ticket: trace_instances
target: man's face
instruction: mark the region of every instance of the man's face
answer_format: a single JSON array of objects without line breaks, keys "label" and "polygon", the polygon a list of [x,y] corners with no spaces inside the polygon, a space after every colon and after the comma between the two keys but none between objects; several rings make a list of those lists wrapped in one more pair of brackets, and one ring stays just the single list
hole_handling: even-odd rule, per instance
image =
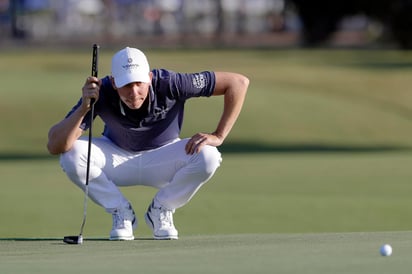
[{"label": "man's face", "polygon": [[132,82],[122,87],[117,89],[119,95],[121,100],[125,103],[128,108],[133,109],[138,109],[142,106],[148,95],[150,83],[136,82]]},{"label": "man's face", "polygon": [[[116,88],[121,100],[128,108],[133,109],[138,109],[142,106],[148,95],[149,91],[150,83],[140,82],[132,82],[120,88]],[[113,86],[115,86],[114,82],[112,77],[112,82]],[[151,80],[152,76],[150,73],[150,78]]]}]

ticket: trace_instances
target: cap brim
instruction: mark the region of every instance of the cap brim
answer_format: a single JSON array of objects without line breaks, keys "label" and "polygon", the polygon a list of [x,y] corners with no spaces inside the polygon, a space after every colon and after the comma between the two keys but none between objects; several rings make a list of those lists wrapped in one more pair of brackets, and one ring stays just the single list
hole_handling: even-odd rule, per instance
[{"label": "cap brim", "polygon": [[126,74],[121,76],[115,77],[114,76],[114,81],[117,88],[120,88],[130,83],[137,82],[150,83],[150,80],[149,73],[135,73]]}]

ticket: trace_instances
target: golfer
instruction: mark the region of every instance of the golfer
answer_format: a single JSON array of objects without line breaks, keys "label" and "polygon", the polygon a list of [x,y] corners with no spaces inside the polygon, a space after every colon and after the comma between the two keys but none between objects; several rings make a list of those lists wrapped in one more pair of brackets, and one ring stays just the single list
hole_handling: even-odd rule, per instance
[{"label": "golfer", "polygon": [[[154,239],[178,239],[178,232],[173,223],[173,214],[175,210],[187,204],[203,184],[211,178],[221,163],[221,155],[216,147],[221,145],[231,130],[241,111],[249,83],[248,77],[235,73],[206,71],[197,73],[178,73],[165,69],[150,69],[145,53],[137,49],[127,47],[117,52],[112,58],[111,75],[100,79],[93,77],[87,78],[82,89],[82,97],[63,120],[52,126],[48,134],[48,149],[51,154],[60,154],[60,164],[70,180],[85,191],[85,187],[88,141],[82,134],[91,126],[91,99],[95,99],[94,114],[102,119],[105,126],[102,135],[92,139],[89,181],[89,197],[113,216],[113,224],[109,240],[134,240],[133,230],[137,227],[137,221],[132,207],[118,187],[140,185],[155,187],[158,190],[147,210],[144,219],[152,231]],[[223,95],[224,104],[220,120],[216,121],[216,130],[210,133],[200,132],[195,134],[190,138],[180,139],[185,101],[193,97],[208,97]],[[196,120],[208,119],[207,114],[198,114]]]}]

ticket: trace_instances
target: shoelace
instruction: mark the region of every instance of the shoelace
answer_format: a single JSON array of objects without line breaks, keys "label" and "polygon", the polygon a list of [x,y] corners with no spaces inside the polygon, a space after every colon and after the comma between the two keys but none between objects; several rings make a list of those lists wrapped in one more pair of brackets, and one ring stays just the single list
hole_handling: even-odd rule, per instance
[{"label": "shoelace", "polygon": [[160,221],[162,226],[172,227],[173,223],[173,216],[171,211],[160,208],[160,215],[159,213]]}]

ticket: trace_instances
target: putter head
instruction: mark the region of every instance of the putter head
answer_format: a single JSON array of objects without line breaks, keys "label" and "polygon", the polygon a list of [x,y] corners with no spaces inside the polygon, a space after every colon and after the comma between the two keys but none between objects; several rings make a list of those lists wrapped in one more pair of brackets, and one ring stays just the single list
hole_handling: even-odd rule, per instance
[{"label": "putter head", "polygon": [[64,236],[63,242],[69,244],[81,244],[83,243],[83,239],[82,235],[78,235],[80,236]]}]

